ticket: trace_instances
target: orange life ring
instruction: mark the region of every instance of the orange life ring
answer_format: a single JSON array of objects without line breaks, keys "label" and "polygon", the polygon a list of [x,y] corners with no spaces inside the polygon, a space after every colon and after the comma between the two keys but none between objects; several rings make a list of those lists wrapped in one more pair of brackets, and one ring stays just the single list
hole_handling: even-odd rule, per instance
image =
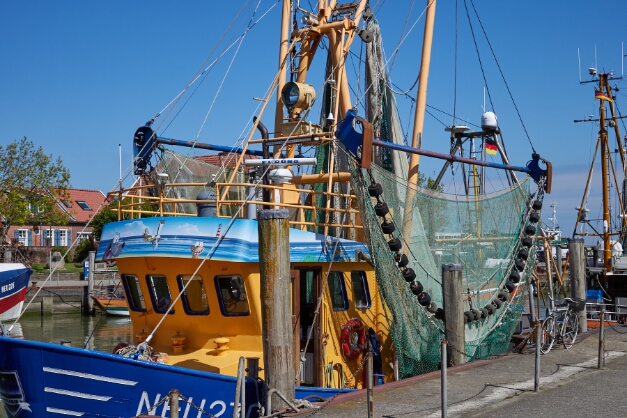
[{"label": "orange life ring", "polygon": [[342,326],[341,337],[341,347],[343,355],[348,359],[353,359],[359,356],[363,352],[366,343],[365,330],[362,322],[356,318],[351,318],[346,324]]}]

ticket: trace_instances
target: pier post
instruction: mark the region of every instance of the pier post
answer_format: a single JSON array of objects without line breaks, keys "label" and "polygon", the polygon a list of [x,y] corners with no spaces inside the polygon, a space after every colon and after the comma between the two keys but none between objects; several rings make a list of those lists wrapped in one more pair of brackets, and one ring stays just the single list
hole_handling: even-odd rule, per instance
[{"label": "pier post", "polygon": [[599,338],[598,359],[598,369],[600,369],[605,365],[604,350],[604,330],[605,314],[605,310],[601,310],[599,318],[600,318]]},{"label": "pier post", "polygon": [[367,358],[366,368],[367,379],[366,383],[367,389],[367,398],[368,410],[367,417],[370,418],[374,417],[374,399],[373,388],[374,384],[373,367],[373,353],[369,343],[366,354]]},{"label": "pier post", "polygon": [[[569,261],[570,277],[571,297],[581,300],[586,300],[586,258],[584,246],[584,240],[580,238],[570,239],[568,241],[570,263]],[[579,320],[579,332],[587,332],[587,327],[586,308],[577,313]]]},{"label": "pier post", "polygon": [[170,400],[169,405],[170,417],[173,418],[179,418],[179,397],[180,393],[178,390],[174,389],[169,392],[169,396]]},{"label": "pier post", "polygon": [[448,360],[452,361],[453,365],[459,365],[465,363],[465,326],[462,291],[462,264],[444,264],[442,267],[442,286],[444,315],[445,333],[445,338],[448,342]]},{"label": "pier post", "polygon": [[[290,293],[290,257],[288,209],[267,209],[258,211],[259,255],[261,294],[262,336],[264,355],[265,377],[269,388],[275,389],[291,402],[295,399],[295,375],[293,349],[293,341]],[[272,395],[272,405],[279,405],[280,398],[276,395]],[[272,410],[265,413],[270,415]]]},{"label": "pier post", "polygon": [[540,377],[540,356],[541,352],[540,350],[542,342],[542,335],[541,322],[539,318],[535,316],[534,297],[534,292],[533,287],[538,285],[537,281],[533,277],[530,281],[529,290],[529,302],[531,317],[531,322],[533,329],[535,333],[535,341],[536,345],[535,350],[535,361],[534,384],[534,391],[538,391],[539,387]]},{"label": "pier post", "polygon": [[446,339],[442,339],[441,342],[441,417],[446,418],[447,416],[448,395],[447,394],[447,343]]},{"label": "pier post", "polygon": [[94,310],[93,299],[90,297],[93,293],[94,279],[95,251],[90,251],[88,254],[88,273],[85,278],[88,282],[86,287],[84,288],[85,290],[83,298],[84,302],[83,306],[84,308],[84,314],[89,315],[93,314]]}]

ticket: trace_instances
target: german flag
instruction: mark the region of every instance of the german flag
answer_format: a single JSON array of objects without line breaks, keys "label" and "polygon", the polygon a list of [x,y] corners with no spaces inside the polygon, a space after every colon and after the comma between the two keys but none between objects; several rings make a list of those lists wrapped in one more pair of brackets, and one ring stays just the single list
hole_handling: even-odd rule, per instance
[{"label": "german flag", "polygon": [[498,154],[497,153],[497,146],[495,141],[493,140],[488,140],[490,139],[486,140],[485,149],[487,154],[494,155]]},{"label": "german flag", "polygon": [[604,93],[604,92],[597,90],[595,90],[595,99],[611,101],[613,100]]}]

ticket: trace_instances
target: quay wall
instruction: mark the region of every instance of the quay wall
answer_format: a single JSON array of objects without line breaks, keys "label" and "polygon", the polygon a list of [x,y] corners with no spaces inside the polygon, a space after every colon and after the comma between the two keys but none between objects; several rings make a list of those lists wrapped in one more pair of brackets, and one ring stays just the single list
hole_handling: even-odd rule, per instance
[{"label": "quay wall", "polygon": [[[54,273],[48,281],[48,274],[35,274],[31,275],[29,287],[25,297],[24,306],[27,312],[45,314],[56,314],[82,312],[88,296],[88,280],[81,280],[80,273]],[[111,272],[94,272],[94,280],[93,293],[104,295],[113,293],[122,294],[121,285],[116,271]]]}]

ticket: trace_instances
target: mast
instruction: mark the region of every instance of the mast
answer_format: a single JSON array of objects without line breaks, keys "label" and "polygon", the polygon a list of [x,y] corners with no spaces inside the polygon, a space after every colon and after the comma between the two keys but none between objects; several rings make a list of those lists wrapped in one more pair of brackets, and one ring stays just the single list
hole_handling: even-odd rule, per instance
[{"label": "mast", "polygon": [[[608,136],[607,123],[614,128],[617,140],[617,152],[620,156],[622,180],[623,184],[627,178],[625,159],[625,151],[620,136],[614,105],[612,91],[609,81],[614,79],[611,73],[598,74],[598,86],[595,90],[595,98],[600,100],[599,107],[599,120],[593,119],[575,120],[575,122],[599,122],[599,131],[595,151],[581,205],[577,208],[578,214],[573,235],[588,236],[588,235],[599,236],[603,241],[603,249],[602,256],[605,272],[613,272],[612,259],[612,237],[616,236],[615,242],[622,242],[626,232],[625,227],[625,216],[626,212],[625,208],[624,195],[621,191],[621,187],[612,156]],[[593,228],[595,234],[590,234],[576,231],[579,223],[588,223],[585,204],[589,191],[596,154],[600,147],[602,187],[602,231]],[[620,227],[617,232],[613,232],[612,223],[612,211],[610,203],[610,191],[612,179],[616,184],[616,192],[620,209]],[[592,81],[597,82],[597,73],[595,68],[590,68],[590,74],[596,78]],[[606,114],[606,101],[609,106],[610,114]]]},{"label": "mast", "polygon": [[[412,148],[421,148],[424,125],[424,117],[426,106],[427,89],[430,65],[431,50],[433,34],[436,6],[436,0],[427,0],[427,6],[421,62],[417,95],[417,102],[415,112],[415,118],[412,136]],[[416,154],[411,154],[409,168],[409,183],[417,184],[418,176],[418,170],[420,157]]]},{"label": "mast", "polygon": [[278,64],[279,70],[276,99],[275,126],[275,136],[279,136],[282,129],[284,110],[284,106],[281,99],[281,92],[286,82],[287,68],[289,64],[285,62],[287,58],[289,46],[289,26],[290,18],[291,0],[283,0],[280,40],[279,60]]},{"label": "mast", "polygon": [[[422,142],[422,136],[424,125],[424,117],[426,105],[427,88],[429,73],[432,41],[436,6],[436,0],[427,0],[427,4],[420,71],[414,124],[412,136],[412,148],[421,148]],[[408,173],[408,185],[405,202],[402,234],[408,245],[412,229],[412,213],[415,190],[410,186],[417,184],[420,158],[418,154],[411,154],[410,159]]]},{"label": "mast", "polygon": [[[611,259],[611,222],[610,215],[609,192],[610,183],[608,165],[608,146],[607,131],[605,127],[605,107],[604,100],[600,100],[600,107],[599,114],[600,124],[599,138],[601,142],[602,185],[603,223],[603,231],[602,235],[604,244],[603,258],[604,262],[604,266],[607,272],[612,272]],[[606,84],[606,74],[599,74],[599,91],[603,92]],[[612,94],[608,91],[609,98]]]}]

